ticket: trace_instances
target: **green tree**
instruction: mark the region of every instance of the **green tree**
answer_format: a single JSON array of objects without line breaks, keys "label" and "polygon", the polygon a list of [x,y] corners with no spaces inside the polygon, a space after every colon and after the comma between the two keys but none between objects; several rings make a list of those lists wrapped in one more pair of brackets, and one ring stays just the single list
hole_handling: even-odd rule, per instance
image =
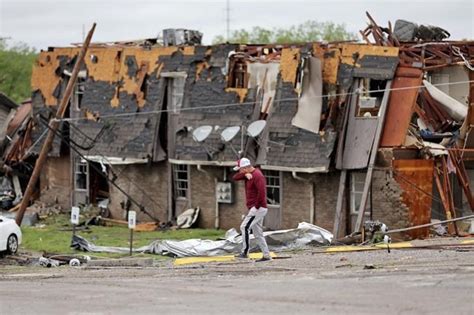
[{"label": "green tree", "polygon": [[[274,43],[278,44],[291,43],[297,43],[319,41],[336,41],[353,40],[357,39],[357,35],[346,30],[345,24],[336,24],[332,22],[327,22],[307,21],[298,25],[294,25],[287,28],[277,28],[269,29],[256,26],[251,28],[250,30],[242,29],[233,31],[228,42],[232,43],[247,44],[263,44]],[[222,34],[214,38],[213,43],[217,44],[227,42],[226,38]]]},{"label": "green tree", "polygon": [[7,45],[6,41],[0,38],[0,91],[2,92],[12,99],[17,102],[21,102],[31,97],[31,86],[30,82],[31,78],[32,68],[37,55],[36,51],[32,48],[23,43],[18,43],[11,46]]}]

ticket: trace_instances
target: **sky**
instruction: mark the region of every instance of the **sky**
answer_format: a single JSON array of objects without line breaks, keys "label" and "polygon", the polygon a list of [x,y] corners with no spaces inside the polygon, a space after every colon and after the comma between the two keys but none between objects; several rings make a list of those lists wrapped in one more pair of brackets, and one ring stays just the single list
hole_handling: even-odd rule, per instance
[{"label": "sky", "polygon": [[[40,50],[52,46],[64,46],[82,41],[84,32],[88,31],[93,22],[98,22],[93,41],[113,41],[150,38],[156,37],[164,28],[180,28],[195,29],[204,33],[203,44],[210,44],[215,36],[226,34],[226,0],[79,0],[0,0],[0,37],[10,38],[10,43],[23,42]],[[256,26],[270,28],[296,25],[307,20],[330,21],[337,23],[345,23],[347,30],[356,33],[367,26],[366,10],[370,13],[380,26],[386,26],[388,21],[394,22],[399,18],[419,23],[439,26],[451,32],[451,39],[474,39],[474,0],[409,0],[328,0],[324,1],[314,0],[273,1],[265,0],[230,0],[230,30],[249,28]]]}]

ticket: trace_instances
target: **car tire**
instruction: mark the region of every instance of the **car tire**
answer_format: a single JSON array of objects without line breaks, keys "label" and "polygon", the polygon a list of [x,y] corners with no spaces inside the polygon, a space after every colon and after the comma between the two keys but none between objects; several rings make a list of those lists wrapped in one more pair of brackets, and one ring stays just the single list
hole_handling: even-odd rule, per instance
[{"label": "car tire", "polygon": [[10,254],[15,254],[17,251],[19,246],[17,236],[14,234],[12,234],[8,237],[7,242],[7,252]]}]

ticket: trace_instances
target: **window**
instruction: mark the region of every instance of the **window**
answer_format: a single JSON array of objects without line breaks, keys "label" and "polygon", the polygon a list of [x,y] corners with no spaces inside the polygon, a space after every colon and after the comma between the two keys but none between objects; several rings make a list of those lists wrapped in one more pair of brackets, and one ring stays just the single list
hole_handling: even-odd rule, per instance
[{"label": "window", "polygon": [[74,171],[75,177],[75,190],[87,190],[88,167],[88,163],[80,158],[77,158],[75,161],[75,173]]},{"label": "window", "polygon": [[168,93],[171,97],[171,106],[172,108],[174,113],[178,112],[182,107],[183,103],[184,88],[186,79],[185,77],[176,77],[171,80],[172,84],[168,85],[169,90],[170,89]]},{"label": "window", "polygon": [[[365,181],[366,176],[366,172],[362,173],[363,172],[352,172],[351,175],[351,215],[357,215],[358,213],[362,197]],[[368,194],[366,206],[366,210],[364,214],[366,216],[370,215],[371,202],[370,189]]]},{"label": "window", "polygon": [[182,108],[183,104],[184,89],[186,84],[187,72],[161,72],[160,76],[167,79],[168,108],[173,110],[173,113],[177,113]]},{"label": "window", "polygon": [[384,94],[384,90],[386,86],[387,81],[383,80],[367,79],[361,79],[360,89],[361,88],[363,93],[359,96],[358,109],[356,115],[358,117],[363,117],[367,118],[374,117],[374,118],[378,116],[379,111],[382,101]]},{"label": "window", "polygon": [[280,205],[281,179],[281,172],[277,171],[264,170],[263,173],[266,178],[267,184],[267,202],[269,205],[273,205],[277,206]]},{"label": "window", "polygon": [[78,76],[76,84],[74,85],[74,89],[73,94],[71,98],[72,106],[73,110],[78,111],[80,111],[81,107],[81,105],[85,89],[85,79]]},{"label": "window", "polygon": [[187,198],[188,196],[189,180],[189,170],[188,165],[173,165],[173,166],[175,193],[176,198]]},{"label": "window", "polygon": [[230,57],[229,60],[228,83],[227,88],[247,88],[248,75],[247,70],[247,66],[246,59],[244,54],[235,54]]}]

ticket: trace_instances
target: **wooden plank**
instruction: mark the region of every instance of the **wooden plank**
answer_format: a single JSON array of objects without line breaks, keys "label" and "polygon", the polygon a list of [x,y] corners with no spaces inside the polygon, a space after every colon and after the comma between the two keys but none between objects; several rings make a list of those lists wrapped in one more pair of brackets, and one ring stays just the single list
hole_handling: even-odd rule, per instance
[{"label": "wooden plank", "polygon": [[373,170],[381,138],[383,126],[385,118],[386,110],[390,94],[390,90],[392,85],[392,80],[388,80],[386,85],[386,89],[384,93],[382,103],[379,110],[379,116],[376,134],[374,139],[369,162],[364,188],[358,212],[357,220],[355,226],[354,231],[360,231],[362,226],[362,222],[367,202],[368,195],[371,184]]},{"label": "wooden plank", "polygon": [[[449,207],[451,218],[456,218],[454,199],[451,183],[448,172],[447,164],[447,160],[445,156],[441,156],[442,166],[442,172],[444,183],[444,189],[448,199]],[[455,234],[459,235],[457,226],[454,222],[454,226]]]},{"label": "wooden plank", "polygon": [[[423,160],[417,159],[415,160],[393,160],[393,167],[395,171],[394,178],[403,190],[402,197],[403,203],[407,205],[408,209],[408,218],[410,226],[415,226],[430,223],[431,219],[431,209],[432,201],[430,196],[433,186],[433,180],[434,160]],[[429,236],[429,228],[412,230],[408,234],[413,238],[425,238]],[[420,191],[427,193],[420,193]]]},{"label": "wooden plank", "polygon": [[[440,177],[436,168],[434,171],[434,177],[437,188],[445,211],[446,217],[448,220],[451,219],[450,208],[449,204],[446,197],[444,189],[441,183]],[[455,233],[454,228],[452,224],[448,224],[448,233],[453,234]]]},{"label": "wooden plank", "polygon": [[462,188],[472,211],[474,211],[474,197],[470,185],[469,181],[469,177],[462,158],[459,151],[454,150],[450,150],[449,155],[456,169],[456,176],[460,185]]},{"label": "wooden plank", "polygon": [[339,234],[341,219],[342,221],[343,202],[345,194],[346,188],[347,171],[346,170],[342,170],[341,172],[339,186],[337,202],[336,207],[335,217],[333,231],[333,235],[335,239],[337,239]]},{"label": "wooden plank", "polygon": [[418,88],[404,89],[408,87],[417,87],[421,85],[423,73],[420,69],[400,67],[397,70],[393,85],[393,90],[390,96],[381,143],[381,147],[398,147],[403,146],[405,139],[415,107],[416,102],[418,95]]}]

